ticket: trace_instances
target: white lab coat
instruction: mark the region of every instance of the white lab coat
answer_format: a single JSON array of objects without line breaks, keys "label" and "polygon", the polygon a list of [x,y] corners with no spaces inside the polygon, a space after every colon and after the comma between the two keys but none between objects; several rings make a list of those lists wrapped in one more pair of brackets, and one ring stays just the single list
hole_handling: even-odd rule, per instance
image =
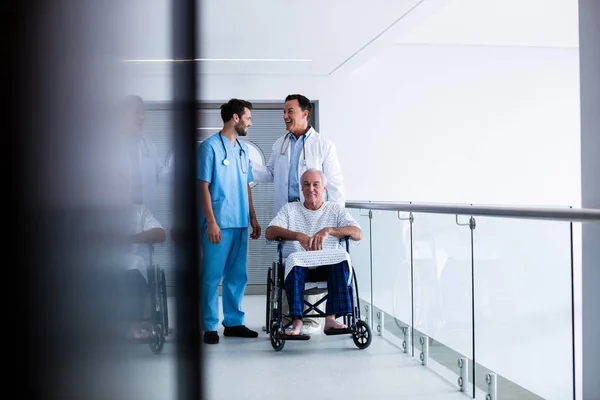
[{"label": "white lab coat", "polygon": [[[156,207],[156,202],[157,182],[160,176],[164,174],[163,167],[158,158],[157,148],[154,142],[148,137],[142,134],[138,144],[138,161],[141,166],[142,182],[143,204],[154,214],[157,212]],[[131,171],[131,164],[129,167],[129,171]]]},{"label": "white lab coat", "polygon": [[[298,174],[300,201],[304,202],[300,178],[305,171],[312,168],[322,170],[327,180],[327,189],[323,200],[335,201],[345,207],[345,199],[342,173],[337,154],[335,145],[311,127],[305,143],[306,167],[304,163],[304,155],[301,151],[298,166]],[[274,182],[274,204],[273,215],[277,214],[281,207],[288,202],[288,180],[290,164],[290,140],[285,140],[285,135],[276,140],[272,148],[272,154],[266,166],[253,164],[252,167],[254,182],[261,183]],[[286,144],[285,154],[281,155],[284,139]]]}]

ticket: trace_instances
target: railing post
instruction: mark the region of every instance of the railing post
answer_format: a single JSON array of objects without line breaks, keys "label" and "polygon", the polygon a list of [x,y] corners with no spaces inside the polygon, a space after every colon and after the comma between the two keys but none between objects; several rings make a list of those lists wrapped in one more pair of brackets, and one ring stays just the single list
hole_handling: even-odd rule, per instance
[{"label": "railing post", "polygon": [[411,338],[411,329],[407,326],[402,327],[402,331],[404,335],[404,339],[402,343],[403,352],[409,354],[409,350],[412,345]]},{"label": "railing post", "polygon": [[384,336],[384,313],[382,310],[374,308],[375,312],[376,322],[375,330],[380,336]]},{"label": "railing post", "polygon": [[468,381],[468,359],[463,357],[458,359],[459,373],[458,383],[459,389],[462,392],[468,393],[468,388],[466,384]]},{"label": "railing post", "polygon": [[497,375],[492,373],[488,373],[486,376],[487,392],[486,396],[486,400],[497,400]]},{"label": "railing post", "polygon": [[420,343],[421,347],[420,360],[422,365],[426,366],[428,362],[429,354],[429,339],[428,337],[424,335],[420,337]]},{"label": "railing post", "polygon": [[366,317],[364,319],[367,324],[371,325],[371,308],[370,304],[365,304],[365,313]]}]

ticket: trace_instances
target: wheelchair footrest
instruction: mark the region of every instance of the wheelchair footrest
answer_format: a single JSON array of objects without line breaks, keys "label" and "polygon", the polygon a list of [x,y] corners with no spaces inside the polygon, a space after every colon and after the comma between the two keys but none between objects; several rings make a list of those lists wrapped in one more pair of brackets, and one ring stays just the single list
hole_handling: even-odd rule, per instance
[{"label": "wheelchair footrest", "polygon": [[310,335],[306,335],[302,334],[298,335],[291,335],[283,333],[281,333],[280,332],[279,337],[281,340],[294,340],[305,341],[310,339],[311,337]]},{"label": "wheelchair footrest", "polygon": [[339,329],[331,328],[324,330],[325,335],[334,335],[351,334],[354,332],[353,331],[351,327],[347,327],[349,328],[343,328]]}]

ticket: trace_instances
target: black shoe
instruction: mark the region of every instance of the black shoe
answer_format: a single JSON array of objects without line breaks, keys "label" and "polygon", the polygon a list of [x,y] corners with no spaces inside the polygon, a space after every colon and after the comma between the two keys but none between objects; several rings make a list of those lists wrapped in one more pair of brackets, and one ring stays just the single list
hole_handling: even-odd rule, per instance
[{"label": "black shoe", "polygon": [[208,331],[204,333],[204,339],[203,339],[205,344],[218,344],[219,342],[219,337],[217,331]]},{"label": "black shoe", "polygon": [[251,330],[244,325],[234,326],[230,327],[224,326],[224,336],[233,337],[254,338],[258,337],[258,332]]}]

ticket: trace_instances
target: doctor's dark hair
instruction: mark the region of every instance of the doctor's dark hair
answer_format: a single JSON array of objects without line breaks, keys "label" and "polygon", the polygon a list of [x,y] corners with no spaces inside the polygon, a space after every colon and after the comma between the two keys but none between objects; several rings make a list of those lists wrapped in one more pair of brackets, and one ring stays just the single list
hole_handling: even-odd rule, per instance
[{"label": "doctor's dark hair", "polygon": [[312,105],[310,101],[306,96],[299,94],[290,94],[285,98],[285,102],[293,100],[297,100],[302,111],[309,111],[309,116],[312,111]]},{"label": "doctor's dark hair", "polygon": [[221,105],[220,109],[221,111],[221,116],[224,123],[228,122],[232,119],[234,114],[236,114],[241,118],[245,111],[245,107],[252,111],[253,105],[249,101],[233,98],[226,103]]}]

